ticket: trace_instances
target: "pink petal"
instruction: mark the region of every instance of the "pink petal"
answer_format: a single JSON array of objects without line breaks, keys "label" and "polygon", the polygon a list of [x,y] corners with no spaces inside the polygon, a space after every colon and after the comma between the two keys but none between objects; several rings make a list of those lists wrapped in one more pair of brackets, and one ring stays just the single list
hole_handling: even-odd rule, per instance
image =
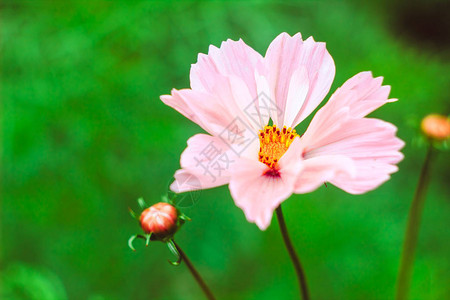
[{"label": "pink petal", "polygon": [[213,87],[217,84],[217,75],[222,75],[226,77],[230,76],[234,76],[242,79],[253,97],[257,97],[254,71],[259,69],[262,74],[263,64],[263,59],[261,55],[246,44],[241,39],[237,41],[228,40],[222,43],[220,48],[210,45],[208,55],[203,54],[199,54],[197,63],[192,65],[190,74],[191,86],[193,90],[202,90],[211,92]]},{"label": "pink petal", "polygon": [[214,46],[210,46],[208,55],[200,54],[197,63],[192,65],[190,77],[191,81],[191,86],[193,90],[200,91],[214,95],[219,98],[224,105],[237,116],[244,120],[248,119],[249,126],[260,127],[267,124],[268,118],[262,121],[258,109],[258,91],[256,73],[261,74],[265,74],[262,56],[250,47],[245,44],[242,40],[236,41],[228,40],[222,43],[220,49]]},{"label": "pink petal", "polygon": [[326,182],[334,178],[338,175],[342,173],[351,178],[355,176],[356,172],[355,165],[352,159],[342,155],[323,155],[304,160],[304,167],[297,179],[295,186],[295,193],[308,193],[315,190]]},{"label": "pink petal", "polygon": [[165,104],[172,107],[203,128],[203,129],[211,134],[218,134],[223,131],[226,126],[234,119],[234,116],[230,114],[226,108],[222,105],[218,99],[213,96],[200,92],[195,91],[188,89],[179,90],[173,89],[171,95],[162,95],[160,98]]},{"label": "pink petal", "polygon": [[276,125],[278,118],[277,113],[277,107],[275,101],[272,100],[276,98],[275,97],[272,90],[271,90],[268,82],[266,77],[261,75],[255,70],[255,78],[257,87],[258,99],[257,107],[263,124],[262,128],[269,123],[269,118],[271,118]]},{"label": "pink petal", "polygon": [[350,108],[350,115],[355,118],[364,117],[386,103],[396,101],[396,99],[388,99],[390,90],[390,86],[382,86],[383,77],[374,78],[371,72],[362,72],[357,74],[345,82],[331,97],[328,104],[327,102],[328,109],[333,110],[337,107],[341,107],[345,106]]},{"label": "pink petal", "polygon": [[194,174],[188,170],[180,169],[175,172],[174,176],[175,180],[170,186],[171,190],[176,193],[180,193],[199,190],[211,188],[223,185],[229,183],[225,181],[214,181],[209,178],[205,175],[201,174]]},{"label": "pink petal", "polygon": [[399,139],[395,136],[396,131],[396,127],[389,123],[375,119],[363,119],[358,122],[349,122],[346,126],[360,126],[366,129],[360,132],[342,139],[339,143],[322,148],[323,151],[344,153],[354,160],[356,168],[356,177],[350,178],[344,174],[339,174],[330,182],[349,193],[356,194],[360,194],[375,189],[390,178],[390,174],[399,170],[396,164],[403,160],[403,155],[398,151],[404,146],[404,142]]},{"label": "pink petal", "polygon": [[289,127],[295,127],[294,123],[299,112],[302,108],[308,94],[309,88],[309,80],[307,71],[305,67],[301,66],[292,75],[287,96],[286,105],[286,111],[285,111],[283,124]]},{"label": "pink petal", "polygon": [[176,95],[177,92],[181,92],[183,91],[178,91],[175,89],[172,90],[172,95],[161,95],[160,98],[164,104],[165,104],[173,108],[192,121],[203,127],[200,121],[196,115],[193,110],[189,105],[190,104],[183,99],[183,98],[178,95]]},{"label": "pink petal", "polygon": [[[265,61],[267,67],[269,84],[274,93],[276,104],[280,112],[277,125],[280,126],[285,125],[294,127],[309,115],[320,103],[328,92],[334,78],[335,68],[332,58],[325,48],[325,44],[316,42],[311,38],[303,41],[299,33],[291,37],[286,33],[282,33],[273,41],[266,52]],[[299,110],[296,101],[288,101],[288,95],[291,99],[294,95],[289,96],[289,90],[298,85],[303,86],[307,84],[308,86],[306,99],[303,94],[304,88],[297,92],[297,100],[303,104]],[[286,120],[284,116],[288,113],[296,115],[292,124],[282,124],[281,122]],[[299,76],[300,68],[305,68],[307,72],[307,76]],[[298,77],[293,80],[294,73]],[[300,78],[305,82],[300,82]],[[290,116],[287,121],[292,119]]]},{"label": "pink petal", "polygon": [[[319,159],[326,156],[333,155],[342,155],[353,160],[356,172],[354,176],[343,173],[336,174],[335,178],[330,178],[329,182],[350,193],[359,194],[374,189],[384,182],[389,179],[389,175],[397,170],[396,164],[404,157],[399,151],[405,144],[395,136],[396,131],[396,127],[389,123],[379,120],[366,118],[358,119],[344,118],[337,124],[328,130],[323,127],[321,131],[311,130],[312,134],[308,134],[309,128],[303,137],[302,142],[305,149],[304,157],[306,161],[312,158]],[[312,122],[310,126],[316,126],[321,125],[316,122]],[[331,115],[318,115],[322,118],[331,117]]]},{"label": "pink petal", "polygon": [[301,140],[304,150],[305,160],[332,155],[343,155],[353,160],[356,172],[354,176],[344,173],[340,173],[329,179],[331,183],[350,193],[359,194],[374,189],[384,182],[389,179],[389,175],[397,170],[396,164],[404,157],[399,151],[405,143],[396,137],[396,127],[389,123],[380,120],[363,117],[385,103],[393,101],[388,99],[389,87],[381,86],[382,78],[373,78],[371,72],[362,72],[350,79],[332,95],[328,103],[318,111]]},{"label": "pink petal", "polygon": [[296,140],[291,146],[279,162],[279,177],[275,176],[271,176],[266,173],[270,169],[264,164],[254,159],[242,158],[234,165],[229,186],[231,194],[237,206],[241,208],[244,212],[248,221],[256,223],[261,230],[265,230],[270,224],[273,212],[280,204],[292,194],[296,178],[302,167],[301,153],[298,140]]},{"label": "pink petal", "polygon": [[211,136],[204,134],[197,134],[188,140],[188,146],[184,151],[181,156],[180,162],[182,169],[177,171],[174,176],[176,181],[171,185],[171,189],[176,192],[182,192],[194,190],[210,188],[226,184],[230,181],[230,170],[237,160],[237,156],[221,138]]},{"label": "pink petal", "polygon": [[235,105],[234,97],[246,97],[250,99],[247,89],[237,80],[231,80],[227,78],[224,83],[214,95],[187,89],[179,90],[173,89],[171,95],[162,95],[161,100],[166,104],[174,108],[200,126],[209,133],[216,136],[222,135],[229,130],[231,125],[235,128],[234,132],[244,133],[249,136],[251,128],[256,132],[254,123],[249,121],[248,118],[241,109]]}]

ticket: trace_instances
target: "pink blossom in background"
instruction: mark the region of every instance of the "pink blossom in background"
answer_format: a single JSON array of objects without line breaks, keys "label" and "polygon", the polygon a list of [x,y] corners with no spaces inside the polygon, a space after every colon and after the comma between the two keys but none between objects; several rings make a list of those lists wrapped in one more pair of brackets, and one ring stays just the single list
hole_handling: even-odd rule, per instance
[{"label": "pink blossom in background", "polygon": [[328,93],[335,74],[335,65],[323,42],[314,42],[312,37],[303,41],[299,32],[294,37],[282,32],[270,45],[264,57],[240,40],[223,42],[220,48],[211,45],[207,55],[199,54],[197,63],[192,65],[190,75],[191,89],[172,90],[171,95],[161,95],[161,100],[203,128],[208,134],[197,134],[190,138],[180,160],[181,169],[177,171],[171,189],[178,193],[198,189],[205,189],[227,184],[236,205],[243,210],[248,221],[256,223],[262,231],[269,226],[274,210],[293,193],[309,193],[328,182],[349,193],[361,194],[374,189],[390,178],[390,174],[398,170],[396,165],[404,156],[398,151],[405,145],[396,135],[396,126],[381,120],[365,117],[384,104],[396,100],[388,98],[390,86],[382,86],[382,77],[374,78],[370,72],[361,72],[345,82],[317,112],[306,130],[301,136],[293,129],[314,111]]}]

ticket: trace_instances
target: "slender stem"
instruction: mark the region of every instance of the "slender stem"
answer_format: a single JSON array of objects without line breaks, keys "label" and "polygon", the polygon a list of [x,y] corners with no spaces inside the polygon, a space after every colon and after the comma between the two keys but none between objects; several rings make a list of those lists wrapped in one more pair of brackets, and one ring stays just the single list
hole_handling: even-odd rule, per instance
[{"label": "slender stem", "polygon": [[296,253],[290,238],[288,232],[281,208],[281,204],[276,210],[277,217],[281,233],[286,247],[295,269],[298,279],[300,291],[303,300],[309,300],[309,294],[305,274],[299,259]]},{"label": "slender stem", "polygon": [[412,272],[415,250],[417,243],[421,218],[425,200],[426,191],[430,176],[429,175],[431,162],[433,157],[433,147],[430,143],[420,175],[418,183],[409,213],[407,226],[402,252],[397,283],[396,300],[404,300],[408,299],[408,295]]},{"label": "slender stem", "polygon": [[203,291],[208,300],[215,300],[215,298],[211,291],[202,278],[189,259],[185,253],[175,241],[173,241],[174,244],[180,255],[182,259],[186,264],[192,275],[199,285]]}]

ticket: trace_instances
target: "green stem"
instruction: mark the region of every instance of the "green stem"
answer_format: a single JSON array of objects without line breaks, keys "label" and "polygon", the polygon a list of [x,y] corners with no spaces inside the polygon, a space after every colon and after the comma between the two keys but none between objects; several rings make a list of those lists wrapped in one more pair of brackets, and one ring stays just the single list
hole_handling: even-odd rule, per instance
[{"label": "green stem", "polygon": [[211,291],[202,278],[189,259],[185,253],[175,241],[173,241],[173,243],[178,251],[182,259],[186,264],[192,275],[199,285],[207,298],[207,299],[211,300],[215,300],[215,298]]},{"label": "green stem", "polygon": [[397,283],[396,300],[404,300],[408,299],[408,295],[412,272],[414,259],[415,250],[417,243],[421,218],[425,200],[426,191],[430,176],[429,175],[431,162],[433,157],[433,147],[430,141],[430,143],[420,175],[418,183],[410,209],[401,258]]},{"label": "green stem", "polygon": [[276,213],[281,233],[286,247],[295,269],[298,279],[299,286],[301,295],[303,300],[310,300],[309,296],[306,280],[305,274],[299,259],[296,253],[290,238],[288,232],[282,211],[281,205],[276,209]]}]

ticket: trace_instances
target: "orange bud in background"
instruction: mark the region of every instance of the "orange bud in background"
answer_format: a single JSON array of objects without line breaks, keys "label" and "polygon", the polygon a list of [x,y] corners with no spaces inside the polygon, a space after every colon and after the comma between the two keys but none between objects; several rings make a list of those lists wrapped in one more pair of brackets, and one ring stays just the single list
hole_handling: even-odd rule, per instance
[{"label": "orange bud in background", "polygon": [[150,233],[160,238],[164,238],[170,236],[177,230],[177,225],[178,213],[177,209],[173,206],[167,203],[160,202],[146,209],[142,212],[139,220],[142,228],[146,233]]},{"label": "orange bud in background", "polygon": [[450,136],[450,120],[448,117],[436,114],[430,114],[423,119],[421,123],[421,128],[423,132],[428,138],[440,141],[447,140]]}]

